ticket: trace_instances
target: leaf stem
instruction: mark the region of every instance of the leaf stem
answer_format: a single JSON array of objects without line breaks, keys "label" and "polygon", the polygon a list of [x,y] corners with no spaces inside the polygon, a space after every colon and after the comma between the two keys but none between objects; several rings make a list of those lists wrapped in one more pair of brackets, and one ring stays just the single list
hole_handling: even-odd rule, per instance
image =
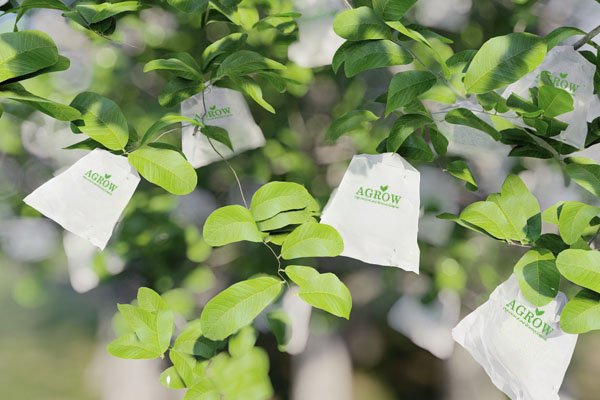
[{"label": "leaf stem", "polygon": [[598,35],[600,34],[600,25],[599,25],[587,34],[573,45],[575,49],[576,50],[577,50],[586,44],[592,39]]}]

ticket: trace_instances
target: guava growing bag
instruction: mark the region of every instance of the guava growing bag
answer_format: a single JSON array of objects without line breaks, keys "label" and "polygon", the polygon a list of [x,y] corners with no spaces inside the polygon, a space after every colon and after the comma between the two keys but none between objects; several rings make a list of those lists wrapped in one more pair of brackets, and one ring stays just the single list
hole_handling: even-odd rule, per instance
[{"label": "guava growing bag", "polygon": [[139,176],[129,163],[126,157],[115,155],[104,150],[95,149],[75,163],[65,171],[42,185],[24,199],[24,202],[73,233],[89,241],[100,249],[104,249],[112,234],[113,230],[121,215],[132,196],[140,180]]},{"label": "guava growing bag", "polygon": [[[228,158],[245,151],[261,147],[266,143],[262,131],[253,118],[249,108],[242,94],[230,89],[210,86],[205,89],[204,98],[202,93],[196,95],[183,102],[181,106],[181,115],[191,118],[203,118],[205,125],[217,126],[227,130],[234,150],[232,151],[224,145],[212,139],[214,146],[223,157]],[[207,137],[196,131],[194,126],[188,125],[182,129],[182,149],[188,161],[192,164],[195,169],[221,160],[220,156],[216,153],[209,142]]]},{"label": "guava growing bag", "polygon": [[419,269],[419,248],[417,244],[418,224],[420,208],[420,173],[399,155],[394,153],[386,153],[377,155],[358,155],[354,156],[337,190],[332,195],[322,215],[322,222],[336,228],[344,240],[344,250],[342,255],[360,260],[371,264],[397,267],[418,273]]},{"label": "guava growing bag", "polygon": [[558,393],[575,347],[578,335],[563,333],[559,327],[560,315],[567,300],[566,296],[560,292],[550,303],[542,307],[536,307],[527,302],[520,291],[517,278],[513,275],[491,293],[489,300],[461,321],[453,330],[453,338],[466,349],[485,370],[495,385],[513,400],[559,400]]},{"label": "guava growing bag", "polygon": [[506,88],[503,97],[508,98],[510,94],[514,93],[524,98],[532,98],[528,89],[539,86],[540,74],[546,74],[554,86],[565,90],[573,96],[573,111],[558,116],[555,118],[570,125],[555,138],[577,148],[584,148],[587,131],[587,123],[588,111],[593,100],[595,66],[588,61],[577,51],[571,46],[556,46],[549,51],[544,60],[536,69],[519,80]]}]

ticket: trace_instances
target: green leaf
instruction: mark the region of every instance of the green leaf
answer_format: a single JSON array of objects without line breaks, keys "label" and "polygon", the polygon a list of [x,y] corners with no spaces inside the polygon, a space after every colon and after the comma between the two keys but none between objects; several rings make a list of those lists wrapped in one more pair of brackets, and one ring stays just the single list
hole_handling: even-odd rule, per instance
[{"label": "green leaf", "polygon": [[546,54],[547,48],[545,41],[541,38],[535,35],[527,33],[512,33],[504,36],[495,37],[485,42],[473,59],[466,73],[464,81],[466,90],[470,93],[483,93],[503,87],[516,81],[536,68],[543,60]]},{"label": "green leaf", "polygon": [[331,226],[324,224],[312,222],[308,222],[295,229],[285,240],[282,245],[281,254],[282,258],[287,259],[291,259],[309,257],[334,257],[342,253],[344,247],[343,240],[337,231]]},{"label": "green leaf", "polygon": [[334,121],[327,130],[325,134],[325,137],[328,142],[335,142],[340,137],[345,134],[364,129],[370,128],[372,122],[378,119],[376,115],[370,111],[366,110],[353,110],[346,113]]},{"label": "green leaf", "polygon": [[217,70],[216,77],[217,80],[227,76],[232,78],[236,78],[253,73],[266,70],[281,70],[285,69],[285,66],[256,52],[245,50],[239,50],[225,58]]},{"label": "green leaf", "polygon": [[24,0],[21,4],[18,12],[16,17],[15,24],[21,19],[26,12],[32,9],[52,9],[66,11],[70,10],[65,4],[58,0]]},{"label": "green leaf", "polygon": [[223,87],[229,87],[233,89],[241,92],[245,94],[266,110],[274,114],[275,110],[268,102],[264,100],[263,95],[262,89],[258,83],[253,79],[249,77],[240,76],[242,77],[234,77],[230,78],[231,85],[225,82],[221,81]]},{"label": "green leaf", "polygon": [[232,205],[220,208],[216,210],[209,216],[204,225],[203,232],[204,239],[206,243],[213,247],[220,246],[240,241],[262,242],[263,236],[260,232],[249,209],[239,205]]},{"label": "green leaf", "polygon": [[299,184],[291,182],[271,182],[264,185],[256,191],[252,198],[250,208],[252,215],[256,221],[264,221],[282,212],[293,210],[299,210],[314,206],[315,201],[305,187]]},{"label": "green leaf", "polygon": [[203,70],[206,71],[212,62],[218,57],[222,55],[231,53],[237,50],[242,46],[243,46],[247,38],[247,34],[241,33],[232,33],[216,41],[205,48],[201,56]]},{"label": "green leaf", "polygon": [[178,53],[167,59],[155,59],[145,64],[143,71],[146,72],[158,70],[168,71],[179,77],[190,80],[202,81],[203,77],[200,71],[200,67],[189,53]]},{"label": "green leaf", "polygon": [[186,13],[199,12],[204,12],[208,5],[208,0],[167,0],[168,3],[175,8]]},{"label": "green leaf", "polygon": [[557,268],[555,257],[551,251],[544,249],[534,249],[525,253],[522,258],[518,261],[514,268],[514,272],[518,280],[520,288],[527,301],[536,306],[540,307],[546,305],[555,298],[558,293],[560,281],[560,274]]},{"label": "green leaf", "polygon": [[431,162],[433,161],[435,157],[429,146],[425,141],[421,135],[413,134],[408,137],[401,145],[397,152],[405,158],[416,161]]},{"label": "green leaf", "polygon": [[235,333],[245,326],[250,324],[265,308],[277,299],[283,287],[283,282],[276,278],[265,276],[236,283],[218,294],[207,303],[200,318],[203,330],[206,337],[213,340],[222,340]]},{"label": "green leaf", "polygon": [[538,107],[544,111],[544,115],[551,118],[573,111],[574,107],[573,98],[570,93],[562,89],[551,86],[542,86],[538,88]]},{"label": "green leaf", "polygon": [[427,116],[420,114],[406,114],[399,117],[394,123],[386,142],[387,152],[396,152],[410,135],[417,130],[429,124],[433,124],[433,121]]},{"label": "green leaf", "polygon": [[181,377],[174,366],[172,366],[163,371],[160,376],[160,383],[167,388],[172,389],[183,389],[187,387],[183,381]]},{"label": "green leaf", "polygon": [[124,1],[116,3],[84,4],[79,4],[75,6],[76,11],[83,17],[88,24],[95,24],[120,14],[127,12],[137,11],[143,7],[142,3],[138,1]]},{"label": "green leaf", "polygon": [[132,152],[127,156],[130,163],[146,180],[159,186],[171,193],[177,195],[185,195],[191,193],[195,188],[197,184],[197,175],[195,170],[183,156],[178,152],[173,150],[144,146]]},{"label": "green leaf", "polygon": [[580,186],[588,191],[597,197],[600,197],[600,165],[593,163],[570,162],[565,168],[565,171],[572,180]]},{"label": "green leaf", "polygon": [[79,130],[94,140],[100,143],[111,150],[123,150],[127,144],[129,139],[129,129],[127,121],[123,113],[117,104],[108,98],[92,92],[83,92],[76,96],[71,103],[71,106],[81,112],[82,123],[76,125]]},{"label": "green leaf", "polygon": [[468,223],[480,228],[494,237],[498,239],[508,239],[513,235],[513,231],[506,217],[499,206],[495,203],[487,201],[480,201],[471,204],[464,209],[460,215],[460,219]]},{"label": "green leaf", "polygon": [[344,64],[345,74],[348,77],[353,77],[364,71],[379,68],[397,65],[402,65],[411,63],[413,59],[409,52],[390,40],[376,40],[372,41],[356,42],[352,46],[345,48]]},{"label": "green leaf", "polygon": [[219,400],[223,399],[216,386],[209,380],[202,380],[188,390],[182,400]]},{"label": "green leaf", "polygon": [[159,104],[165,107],[172,107],[177,105],[196,94],[202,92],[204,85],[202,82],[184,79],[179,77],[175,77],[167,82],[158,97]]},{"label": "green leaf", "polygon": [[120,314],[129,327],[130,333],[118,338],[108,346],[108,351],[115,356],[123,358],[151,358],[162,357],[169,347],[174,327],[174,316],[160,295],[148,288],[139,288],[137,298],[139,306],[124,304],[117,304]]},{"label": "green leaf", "polygon": [[291,325],[291,321],[288,315],[281,309],[276,310],[272,311],[267,314],[267,323],[271,331],[274,335],[277,341],[279,351],[285,351],[285,350],[290,338],[288,334]]},{"label": "green leaf", "polygon": [[33,30],[28,31],[10,32],[0,34],[0,82],[30,74],[40,70],[55,65],[59,60],[58,49],[52,39],[46,34],[42,32]]},{"label": "green leaf", "polygon": [[333,24],[334,31],[339,36],[345,39],[353,41],[387,39],[392,39],[391,31],[381,18],[370,7],[357,7],[359,8],[344,11],[336,15]]},{"label": "green leaf", "polygon": [[198,126],[201,125],[194,119],[186,117],[176,114],[167,114],[162,117],[153,124],[145,133],[140,143],[140,146],[150,143],[154,139],[158,137],[159,133],[163,132],[167,128],[175,124],[186,123]]},{"label": "green leaf", "polygon": [[560,322],[561,329],[566,333],[575,334],[585,333],[590,331],[600,329],[600,294],[585,289],[580,291],[577,295],[566,304],[562,312]]},{"label": "green leaf", "polygon": [[10,84],[5,84],[0,86],[0,98],[6,98],[25,104],[38,110],[58,120],[65,121],[71,121],[81,118],[81,113],[76,109],[72,107],[54,102],[50,100],[37,96],[29,92],[19,83],[12,83]]},{"label": "green leaf", "polygon": [[418,71],[414,70],[397,73],[392,79],[389,87],[386,108],[386,116],[398,108],[406,106],[419,96],[427,91],[437,82],[437,78],[431,73],[427,71]]},{"label": "green leaf", "polygon": [[447,172],[453,176],[465,182],[467,189],[474,191],[478,190],[478,186],[467,164],[464,160],[457,160],[449,163],[446,167]]},{"label": "green leaf", "polygon": [[373,0],[373,8],[378,15],[382,18],[387,21],[397,21],[401,19],[404,15],[418,0]]},{"label": "green leaf", "polygon": [[535,197],[529,191],[527,187],[521,179],[516,175],[509,175],[503,185],[500,194],[493,194],[488,197],[488,201],[494,202],[498,205],[508,221],[510,227],[508,239],[517,240],[524,242],[534,242],[539,238],[541,231],[541,216],[539,203]]},{"label": "green leaf", "polygon": [[292,225],[300,225],[306,222],[314,221],[315,211],[305,208],[306,209],[282,212],[267,220],[258,222],[259,229],[264,232],[273,231],[278,231]]},{"label": "green leaf", "polygon": [[563,42],[565,40],[573,36],[584,35],[587,33],[578,28],[572,27],[559,27],[546,35],[545,39],[549,50]]},{"label": "green leaf", "polygon": [[437,154],[441,156],[446,156],[447,150],[449,143],[447,138],[440,132],[434,127],[429,127],[429,134],[431,143],[433,147]]},{"label": "green leaf", "polygon": [[588,205],[580,202],[568,201],[563,204],[560,213],[558,227],[559,225],[560,235],[564,242],[570,245],[578,241],[584,233],[584,230],[589,226],[592,219],[600,214],[600,208]]},{"label": "green leaf", "polygon": [[445,119],[448,123],[467,126],[481,131],[489,135],[495,140],[499,140],[501,136],[499,132],[493,127],[478,117],[471,111],[467,109],[463,108],[458,108],[450,111],[446,114]]},{"label": "green leaf", "polygon": [[205,359],[209,359],[213,357],[225,346],[225,342],[221,341],[213,341],[204,337],[200,320],[195,320],[188,323],[184,329],[179,334],[173,345],[173,349],[179,353],[200,357]]},{"label": "green leaf", "polygon": [[597,292],[600,291],[600,252],[593,250],[567,249],[559,254],[556,261],[558,269],[565,278],[576,284],[585,288],[593,290]]},{"label": "green leaf", "polygon": [[223,144],[233,151],[234,150],[227,130],[221,127],[217,126],[206,125],[199,131],[204,135],[209,138]]},{"label": "green leaf", "polygon": [[298,294],[303,300],[314,307],[318,308],[339,317],[349,319],[352,306],[352,300],[350,292],[346,286],[341,282],[337,276],[331,273],[321,274],[311,267],[293,265],[286,267],[285,271],[292,281],[300,287]]},{"label": "green leaf", "polygon": [[249,352],[254,346],[256,342],[257,338],[257,333],[253,327],[249,326],[245,326],[234,336],[229,340],[229,345],[228,350],[232,357],[240,357]]}]

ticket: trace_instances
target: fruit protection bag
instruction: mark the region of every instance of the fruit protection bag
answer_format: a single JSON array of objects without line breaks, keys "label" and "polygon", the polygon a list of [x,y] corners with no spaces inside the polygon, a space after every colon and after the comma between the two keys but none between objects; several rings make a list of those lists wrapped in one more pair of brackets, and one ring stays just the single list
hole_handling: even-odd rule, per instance
[{"label": "fruit protection bag", "polygon": [[67,230],[89,241],[100,249],[104,249],[112,234],[113,230],[135,190],[140,180],[139,175],[129,163],[126,157],[115,155],[105,150],[95,149],[63,172],[42,185],[24,199],[25,203],[59,224]]},{"label": "fruit protection bag", "polygon": [[558,392],[571,359],[578,336],[562,332],[559,326],[560,316],[567,299],[563,293],[559,293],[550,303],[542,307],[534,307],[522,296],[516,276],[512,276],[493,291],[488,301],[464,318],[453,330],[453,338],[468,351],[485,370],[495,385],[513,400],[559,400]]},{"label": "fruit protection bag", "polygon": [[354,156],[338,188],[332,195],[322,215],[322,222],[336,228],[344,240],[344,250],[342,255],[360,260],[370,264],[399,267],[406,270],[419,273],[419,248],[417,244],[418,224],[420,209],[420,173],[399,155],[394,153],[386,153],[377,155],[358,155]]}]

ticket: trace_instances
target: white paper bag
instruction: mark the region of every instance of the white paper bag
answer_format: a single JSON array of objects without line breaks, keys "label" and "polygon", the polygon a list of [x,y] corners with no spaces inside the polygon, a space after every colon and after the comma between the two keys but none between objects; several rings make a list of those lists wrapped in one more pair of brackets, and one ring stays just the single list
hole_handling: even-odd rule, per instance
[{"label": "white paper bag", "polygon": [[[261,147],[266,143],[261,129],[255,122],[246,101],[241,93],[230,89],[210,86],[205,89],[204,100],[201,93],[194,96],[183,102],[181,106],[181,115],[191,118],[203,117],[206,125],[218,126],[227,129],[234,151],[232,151],[224,145],[213,140],[213,144],[220,154],[228,158],[245,151]],[[182,150],[189,162],[197,168],[222,160],[214,150],[206,137],[199,132],[194,133],[194,126],[185,126],[182,131]],[[205,115],[205,104],[207,109]]]},{"label": "white paper bag", "polygon": [[336,228],[344,240],[344,250],[342,255],[360,260],[372,264],[397,267],[418,273],[419,269],[419,248],[417,244],[418,224],[420,205],[419,191],[420,173],[400,156],[394,152],[376,155],[358,155],[354,156],[336,192],[331,197],[322,215],[322,222]]},{"label": "white paper bag", "polygon": [[452,329],[459,320],[460,306],[460,297],[454,292],[447,289],[438,294],[435,300],[430,304],[423,304],[419,295],[405,294],[393,305],[388,314],[388,323],[394,329],[405,335],[418,346],[427,350],[440,359],[447,359],[453,354],[454,344],[451,333]]},{"label": "white paper bag", "polygon": [[530,99],[529,89],[538,86],[541,73],[549,74],[554,85],[569,92],[573,96],[574,104],[574,110],[559,116],[555,118],[569,124],[568,128],[559,134],[556,139],[578,148],[584,147],[587,130],[587,123],[588,111],[593,98],[595,66],[589,62],[571,46],[556,46],[548,52],[545,59],[536,69],[508,87],[502,96],[508,98],[510,94],[514,93],[524,98]]},{"label": "white paper bag", "polygon": [[73,233],[89,241],[100,249],[104,249],[112,234],[114,228],[135,190],[140,179],[137,173],[129,163],[126,157],[115,155],[104,150],[95,149],[62,173],[45,183],[25,198],[24,202]]},{"label": "white paper bag", "polygon": [[312,68],[330,65],[337,50],[345,41],[334,32],[333,27],[333,22],[336,14],[345,8],[342,0],[295,0],[295,8],[303,15],[297,20],[298,26],[298,41],[289,46],[288,51],[288,58],[292,61],[300,66],[307,68]]},{"label": "white paper bag", "polygon": [[476,361],[481,364],[496,386],[514,400],[559,400],[558,392],[571,359],[578,336],[562,332],[559,326],[560,316],[567,299],[563,293],[559,293],[554,300],[545,306],[536,308],[526,301],[522,295],[516,277],[513,275],[492,293],[489,300],[461,321],[453,331],[453,338],[469,351]]}]

